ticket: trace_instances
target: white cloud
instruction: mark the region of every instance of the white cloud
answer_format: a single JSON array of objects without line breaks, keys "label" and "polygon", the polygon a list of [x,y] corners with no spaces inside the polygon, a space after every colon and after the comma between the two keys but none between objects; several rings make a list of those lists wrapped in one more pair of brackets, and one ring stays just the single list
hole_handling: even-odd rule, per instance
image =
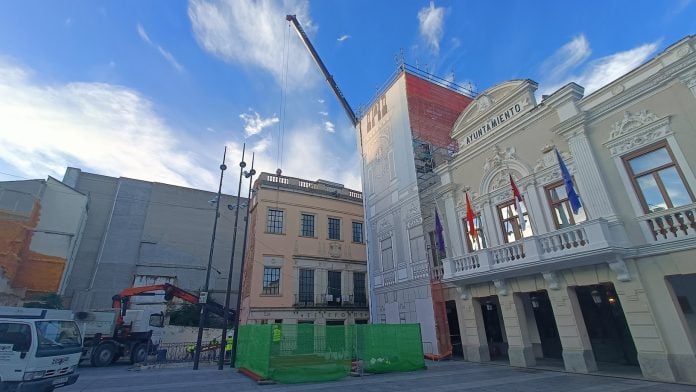
[{"label": "white cloud", "polygon": [[165,50],[165,49],[158,45],[157,48],[159,52],[173,67],[179,71],[183,71],[183,66],[179,63],[178,62],[171,53]]},{"label": "white cloud", "polygon": [[329,113],[325,111],[324,111],[317,112],[321,115],[324,116],[328,116],[329,114]]},{"label": "white cloud", "polygon": [[263,129],[268,127],[274,124],[279,122],[279,118],[274,115],[268,118],[261,118],[259,114],[251,109],[248,111],[253,112],[253,114],[243,113],[238,116],[243,120],[245,124],[244,129],[247,136],[250,136],[258,134],[263,131]]},{"label": "white cloud", "polygon": [[586,92],[591,92],[596,90],[634,69],[647,60],[650,56],[654,54],[658,46],[658,42],[645,44],[627,51],[621,52],[595,60],[591,63],[589,68],[579,79],[579,83],[585,87]]},{"label": "white cloud", "polygon": [[418,14],[419,28],[420,33],[427,43],[429,47],[434,54],[438,54],[439,50],[440,41],[442,37],[443,33],[444,16],[445,10],[443,7],[435,7],[434,2],[431,0],[429,7],[425,7],[420,10]]},{"label": "white cloud", "polygon": [[146,43],[150,45],[153,45],[152,41],[150,40],[149,36],[143,26],[139,23],[138,23],[136,27],[138,33],[142,40]]},{"label": "white cloud", "polygon": [[582,63],[591,55],[591,50],[588,42],[585,36],[581,34],[570,41],[557,50],[554,54],[544,61],[541,67],[541,72],[544,77],[549,80],[557,80]]},{"label": "white cloud", "polygon": [[[343,117],[336,119],[330,116],[326,107],[318,106],[325,103],[323,97],[328,93],[321,74],[294,31],[290,28],[288,59],[286,99],[291,116],[284,116],[270,123],[251,108],[241,118],[249,123],[248,136],[254,133],[253,145],[247,144],[247,149],[256,153],[256,171],[274,173],[280,166],[284,175],[313,180],[320,178],[341,183],[354,189],[360,189],[360,158],[356,150],[356,140],[353,129]],[[283,56],[288,28],[285,19],[285,14],[295,14],[309,36],[316,31],[309,15],[309,2],[305,0],[257,0],[253,1],[231,0],[190,0],[188,11],[193,33],[200,47],[224,61],[245,66],[249,71],[257,74],[261,71],[270,74],[279,86],[283,86],[284,73]],[[231,141],[227,144],[234,150],[230,156],[241,153],[241,142]],[[268,126],[281,121],[283,125],[273,132],[266,128],[259,129],[260,123]]]},{"label": "white cloud", "polygon": [[153,43],[148,34],[142,25],[138,22],[136,29],[139,35],[144,42],[153,47],[157,49],[161,56],[171,64],[176,70],[182,72],[184,68],[175,58],[172,54],[161,46]]},{"label": "white cloud", "polygon": [[351,36],[346,34],[341,36],[336,40],[341,42],[346,40],[350,38],[351,38]]},{"label": "white cloud", "polygon": [[156,113],[151,102],[132,89],[103,83],[73,83],[54,85],[41,85],[34,81],[27,70],[0,59],[0,159],[25,177],[42,178],[49,174],[61,179],[66,166],[73,166],[106,175],[128,177],[187,186],[214,189],[216,185],[215,175],[201,169],[200,161],[206,158],[191,151],[191,145]]},{"label": "white cloud", "polygon": [[332,133],[336,132],[335,131],[335,126],[332,122],[328,121],[324,122],[324,127],[325,131]]},{"label": "white cloud", "polygon": [[[659,41],[644,44],[628,50],[616,53],[590,61],[579,72],[573,73],[574,69],[589,56],[589,44],[581,42],[577,37],[561,48],[542,65],[542,69],[550,66],[553,71],[548,74],[552,79],[542,73],[543,82],[541,83],[544,87],[540,90],[540,94],[549,94],[568,83],[574,82],[584,87],[587,95],[608,84],[642,64],[654,54],[659,45]],[[561,51],[565,53],[565,57],[556,57]],[[556,66],[551,66],[554,57]]]},{"label": "white cloud", "polygon": [[[190,0],[188,10],[188,14],[191,21],[194,35],[200,46],[209,52],[228,62],[259,67],[272,74],[279,85],[283,85],[285,70],[283,59],[285,48],[287,25],[283,22],[286,14],[295,14],[305,31],[309,34],[316,30],[309,17],[307,0],[287,0],[283,2],[268,0],[248,1],[226,0],[214,1]],[[309,55],[296,34],[292,33],[288,40],[287,63],[293,65],[287,68],[287,87],[291,89],[308,87],[320,80]]]}]

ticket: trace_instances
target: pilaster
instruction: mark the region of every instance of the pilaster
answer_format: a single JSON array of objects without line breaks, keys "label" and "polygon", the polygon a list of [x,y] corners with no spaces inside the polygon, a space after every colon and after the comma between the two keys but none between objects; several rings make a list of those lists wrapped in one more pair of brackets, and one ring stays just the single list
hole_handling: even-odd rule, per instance
[{"label": "pilaster", "polygon": [[585,210],[588,220],[590,219],[602,217],[610,221],[615,219],[616,214],[599,170],[583,125],[581,125],[571,134],[567,134],[569,148],[572,155],[575,168],[573,174],[574,178],[578,185],[578,191],[583,207]]},{"label": "pilaster", "polygon": [[644,377],[655,380],[673,382],[677,380],[676,373],[672,366],[665,344],[655,320],[646,291],[639,280],[634,279],[629,281],[614,281],[614,286],[635,345],[639,364]]},{"label": "pilaster", "polygon": [[566,371],[582,373],[589,373],[597,370],[597,365],[593,353],[590,341],[575,291],[571,287],[558,290],[547,290],[553,311],[562,345],[562,354]]},{"label": "pilaster", "polygon": [[507,337],[509,362],[511,366],[530,367],[536,364],[533,347],[530,336],[529,325],[524,307],[524,303],[520,294],[509,294],[511,295],[498,296],[503,317],[503,322]]},{"label": "pilaster", "polygon": [[468,296],[468,299],[457,299],[456,304],[462,338],[464,356],[467,361],[480,362],[490,361],[490,355],[485,330],[480,302]]}]

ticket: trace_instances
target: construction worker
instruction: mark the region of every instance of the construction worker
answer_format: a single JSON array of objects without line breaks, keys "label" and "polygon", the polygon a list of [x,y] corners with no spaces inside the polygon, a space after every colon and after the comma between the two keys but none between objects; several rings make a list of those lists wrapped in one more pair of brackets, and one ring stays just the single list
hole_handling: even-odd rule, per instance
[{"label": "construction worker", "polygon": [[280,325],[276,324],[273,325],[272,339],[274,343],[279,343],[281,340],[281,330]]},{"label": "construction worker", "polygon": [[194,358],[195,348],[197,346],[193,345],[188,345],[186,348],[186,352],[187,352],[189,357],[192,359]]},{"label": "construction worker", "polygon": [[225,352],[225,358],[230,358],[232,349],[233,347],[233,337],[229,335],[226,341]]}]

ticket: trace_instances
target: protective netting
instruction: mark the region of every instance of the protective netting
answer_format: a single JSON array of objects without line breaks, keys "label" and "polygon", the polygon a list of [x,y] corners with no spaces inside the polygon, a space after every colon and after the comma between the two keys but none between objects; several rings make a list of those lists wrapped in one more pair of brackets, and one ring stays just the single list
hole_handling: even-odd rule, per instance
[{"label": "protective netting", "polygon": [[336,380],[349,375],[351,371],[360,372],[377,373],[418,370],[424,368],[420,329],[419,324],[409,324],[387,325],[383,324],[331,326],[308,324],[276,324],[272,325],[248,325],[240,326],[236,367],[249,369],[264,378],[283,383],[293,383]]}]

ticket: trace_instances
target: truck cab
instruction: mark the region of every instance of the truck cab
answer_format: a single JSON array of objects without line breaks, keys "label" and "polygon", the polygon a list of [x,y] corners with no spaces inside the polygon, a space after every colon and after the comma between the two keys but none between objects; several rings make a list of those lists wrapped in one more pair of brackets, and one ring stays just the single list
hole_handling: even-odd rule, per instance
[{"label": "truck cab", "polygon": [[75,383],[79,376],[76,372],[82,349],[82,337],[78,326],[72,319],[72,311],[23,308],[0,307],[0,392],[11,391],[52,391],[56,388]]}]

